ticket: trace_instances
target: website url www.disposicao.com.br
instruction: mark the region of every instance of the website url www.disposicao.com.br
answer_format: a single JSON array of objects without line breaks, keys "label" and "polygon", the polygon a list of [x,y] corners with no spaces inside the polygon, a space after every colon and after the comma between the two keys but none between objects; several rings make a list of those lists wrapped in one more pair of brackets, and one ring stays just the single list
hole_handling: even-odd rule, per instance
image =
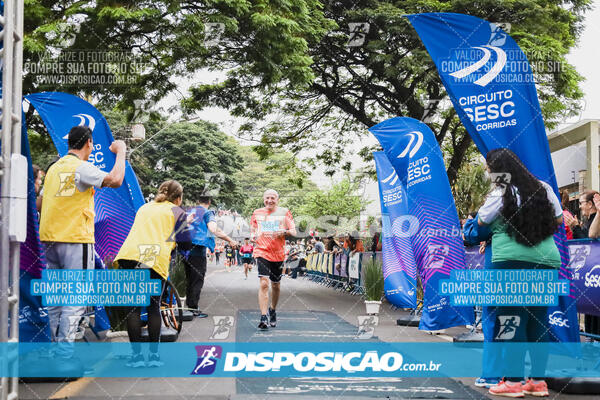
[{"label": "website url www.disposicao.com.br", "polygon": [[224,372],[256,372],[279,371],[285,369],[298,372],[340,372],[344,371],[349,373],[356,372],[434,372],[439,371],[442,364],[431,361],[418,363],[410,362],[405,363],[402,354],[395,352],[388,352],[380,355],[375,351],[368,351],[364,353],[360,352],[322,352],[318,353],[306,352],[297,353],[285,352],[264,352],[254,353],[228,352],[225,357]]}]

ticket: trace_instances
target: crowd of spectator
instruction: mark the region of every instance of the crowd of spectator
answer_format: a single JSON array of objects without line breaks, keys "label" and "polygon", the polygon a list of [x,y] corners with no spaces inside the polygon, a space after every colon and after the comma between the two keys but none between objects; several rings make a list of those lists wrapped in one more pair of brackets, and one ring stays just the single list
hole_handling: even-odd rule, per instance
[{"label": "crowd of spectator", "polygon": [[567,232],[567,239],[598,238],[600,235],[600,218],[596,218],[598,208],[600,208],[600,194],[594,190],[585,190],[578,198],[581,220],[569,210],[569,192],[565,190],[561,192],[561,201],[563,209],[563,216]]},{"label": "crowd of spectator", "polygon": [[[284,274],[296,278],[298,274],[302,275],[306,270],[306,264],[307,256],[314,253],[323,254],[329,253],[337,255],[344,254],[350,257],[357,253],[365,252],[365,246],[358,232],[354,231],[355,232],[322,238],[318,236],[293,240],[286,240],[285,249],[286,262],[284,264]],[[217,241],[214,252],[208,252],[207,256],[211,262],[215,262],[220,265],[221,254],[225,253],[227,245],[222,241]],[[381,251],[380,233],[376,233],[371,241],[370,252]],[[242,265],[241,256],[238,249],[233,249],[233,255],[232,266],[238,265]],[[234,212],[226,211],[222,215],[234,215]],[[310,231],[313,235],[319,231]]]}]

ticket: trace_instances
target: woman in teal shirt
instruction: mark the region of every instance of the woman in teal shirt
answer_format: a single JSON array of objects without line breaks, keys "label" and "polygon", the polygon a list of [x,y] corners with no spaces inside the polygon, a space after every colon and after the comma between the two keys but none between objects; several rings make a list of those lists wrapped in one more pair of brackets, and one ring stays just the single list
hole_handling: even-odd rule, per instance
[{"label": "woman in teal shirt", "polygon": [[[492,173],[494,186],[478,213],[480,225],[489,225],[492,232],[492,261],[495,268],[516,269],[558,269],[561,264],[561,258],[553,236],[562,220],[562,208],[560,202],[549,185],[533,176],[513,152],[504,148],[489,151],[486,157],[488,172]],[[547,311],[544,306],[527,306],[517,304],[507,307],[498,307],[494,330],[494,342],[526,342],[539,343],[548,342]],[[523,397],[525,393],[537,396],[548,396],[547,384],[540,378],[544,377],[548,354],[533,347],[529,350],[532,361],[531,379],[522,384],[520,377],[509,378],[490,388],[490,394],[508,397]],[[518,354],[510,347],[511,359],[518,360],[519,366],[524,366],[525,353]]]}]

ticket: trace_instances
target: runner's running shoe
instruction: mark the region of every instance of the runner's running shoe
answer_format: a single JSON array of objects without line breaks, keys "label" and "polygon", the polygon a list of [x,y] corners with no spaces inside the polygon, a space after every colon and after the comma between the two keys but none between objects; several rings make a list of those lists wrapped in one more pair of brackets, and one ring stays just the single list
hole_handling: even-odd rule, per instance
[{"label": "runner's running shoe", "polygon": [[150,367],[159,367],[164,365],[164,362],[161,361],[160,356],[158,353],[150,353],[148,360],[147,366]]},{"label": "runner's running shoe", "polygon": [[518,398],[524,397],[523,386],[520,382],[513,383],[504,380],[495,385],[490,387],[489,392],[490,394],[494,395],[507,397]]},{"label": "runner's running shoe", "polygon": [[192,312],[193,316],[197,317],[198,318],[204,318],[208,317],[208,315],[199,310],[193,310]]},{"label": "runner's running shoe", "polygon": [[276,313],[275,309],[269,308],[269,318],[270,326],[272,327],[276,327]]},{"label": "runner's running shoe", "polygon": [[260,321],[259,326],[258,324],[258,329],[263,330],[268,330],[268,319],[267,315],[262,315]]},{"label": "runner's running shoe", "polygon": [[544,397],[549,396],[548,388],[546,382],[542,380],[536,382],[529,378],[523,387],[523,392],[526,394],[538,397]]},{"label": "runner's running shoe", "polygon": [[142,368],[146,366],[146,364],[143,355],[140,353],[136,353],[138,354],[133,354],[131,355],[129,360],[126,364],[127,367],[134,368]]},{"label": "runner's running shoe", "polygon": [[501,381],[500,380],[495,378],[477,378],[474,384],[477,387],[484,387],[489,389],[492,386],[497,384]]}]

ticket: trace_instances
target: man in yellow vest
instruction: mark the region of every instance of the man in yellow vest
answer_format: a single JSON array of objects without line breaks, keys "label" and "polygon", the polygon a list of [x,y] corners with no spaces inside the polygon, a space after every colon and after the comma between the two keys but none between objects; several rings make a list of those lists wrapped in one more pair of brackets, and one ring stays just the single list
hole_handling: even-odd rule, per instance
[{"label": "man in yellow vest", "polygon": [[[122,184],[125,172],[125,160],[126,144],[120,140],[114,141],[108,149],[117,155],[115,163],[110,173],[106,173],[87,161],[94,149],[91,129],[86,126],[74,126],[68,134],[68,154],[61,158],[48,169],[45,180],[40,225],[40,238],[45,246],[48,269],[94,269],[94,188],[109,187],[117,188]],[[65,344],[59,347],[57,356],[68,358],[73,356],[74,347],[68,343],[74,342],[74,335],[85,307],[81,306],[48,306],[52,341]]]}]

